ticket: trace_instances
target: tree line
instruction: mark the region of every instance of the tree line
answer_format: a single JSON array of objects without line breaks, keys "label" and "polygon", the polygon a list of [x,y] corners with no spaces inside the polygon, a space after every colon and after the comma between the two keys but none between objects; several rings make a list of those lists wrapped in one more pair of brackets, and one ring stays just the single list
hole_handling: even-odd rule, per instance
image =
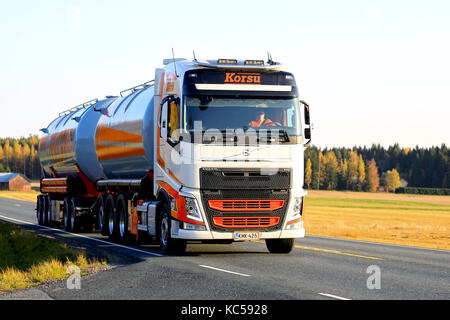
[{"label": "tree line", "polygon": [[397,144],[385,148],[378,144],[374,144],[370,147],[336,148],[320,148],[313,146],[305,150],[305,187],[312,189],[370,191],[376,191],[382,187],[388,191],[393,191],[400,187],[401,183],[410,187],[435,188],[450,188],[450,150],[444,143],[440,147],[422,148],[417,147],[413,148],[402,148]]},{"label": "tree line", "polygon": [[31,135],[27,138],[22,137],[20,138],[0,138],[0,172],[10,172],[21,173],[33,180],[41,178],[41,171],[38,153],[39,139],[38,135]]}]

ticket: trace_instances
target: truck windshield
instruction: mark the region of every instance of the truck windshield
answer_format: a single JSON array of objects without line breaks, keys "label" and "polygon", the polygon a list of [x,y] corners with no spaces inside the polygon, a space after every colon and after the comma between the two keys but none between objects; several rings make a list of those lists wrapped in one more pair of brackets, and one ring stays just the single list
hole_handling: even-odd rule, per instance
[{"label": "truck windshield", "polygon": [[285,132],[289,135],[300,135],[300,110],[298,98],[269,98],[225,97],[203,96],[185,96],[184,103],[183,121],[185,130],[192,133],[195,129],[205,131],[213,129],[222,131],[231,129],[233,130],[240,129],[246,131],[251,127],[257,131],[262,129],[267,130],[277,130]]}]

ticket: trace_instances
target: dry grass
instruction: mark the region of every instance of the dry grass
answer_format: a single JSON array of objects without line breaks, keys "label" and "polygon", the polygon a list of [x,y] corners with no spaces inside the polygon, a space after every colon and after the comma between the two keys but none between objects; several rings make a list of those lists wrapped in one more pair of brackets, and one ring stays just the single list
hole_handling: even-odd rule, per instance
[{"label": "dry grass", "polygon": [[70,248],[65,244],[24,231],[18,227],[0,222],[0,294],[9,291],[26,288],[50,280],[64,279],[71,275],[67,271],[70,265],[75,265],[81,270],[81,274],[85,274],[98,268],[106,266],[106,261],[100,261],[94,258],[88,258],[83,251]]},{"label": "dry grass", "polygon": [[444,196],[404,195],[394,194],[324,191],[309,191],[305,201],[305,212],[304,217],[307,234],[313,235],[362,240],[450,250],[450,197]]},{"label": "dry grass", "polygon": [[0,197],[10,198],[13,199],[27,201],[36,202],[37,196],[41,193],[37,191],[0,191]]}]

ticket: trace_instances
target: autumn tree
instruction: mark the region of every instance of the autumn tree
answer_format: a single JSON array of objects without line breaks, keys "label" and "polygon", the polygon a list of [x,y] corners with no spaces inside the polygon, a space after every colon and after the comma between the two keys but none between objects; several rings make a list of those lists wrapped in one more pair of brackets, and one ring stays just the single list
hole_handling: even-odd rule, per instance
[{"label": "autumn tree", "polygon": [[310,185],[312,181],[312,164],[310,159],[308,157],[305,170],[305,185],[306,183],[308,190],[310,187]]},{"label": "autumn tree", "polygon": [[358,171],[359,159],[358,154],[354,151],[350,151],[349,156],[348,164],[347,177],[347,189],[350,190],[355,190],[357,185],[359,176]]},{"label": "autumn tree", "polygon": [[361,155],[359,155],[358,166],[358,177],[357,182],[355,187],[357,191],[362,191],[365,183],[365,175],[366,171],[365,168],[365,164],[363,160]]},{"label": "autumn tree", "polygon": [[10,145],[9,140],[6,140],[5,144],[4,145],[5,163],[4,167],[6,171],[10,171],[10,165],[12,162],[13,149],[12,148]]},{"label": "autumn tree", "polygon": [[332,151],[328,151],[325,156],[324,159],[324,170],[325,168],[324,177],[324,187],[328,190],[335,190],[337,186],[338,182],[338,164],[336,156],[334,152]]},{"label": "autumn tree", "polygon": [[[23,150],[18,140],[14,140],[13,145],[13,158],[12,156],[14,166],[12,167],[13,169],[13,171],[19,172],[23,172]],[[22,167],[22,171],[21,169]]]},{"label": "autumn tree", "polygon": [[365,190],[371,192],[376,192],[378,188],[379,184],[379,180],[378,169],[375,161],[373,157],[371,160],[367,162],[366,169],[366,177]]},{"label": "autumn tree", "polygon": [[400,177],[398,172],[395,168],[391,170],[388,170],[385,175],[384,180],[385,186],[388,192],[391,191],[393,192],[401,186]]}]

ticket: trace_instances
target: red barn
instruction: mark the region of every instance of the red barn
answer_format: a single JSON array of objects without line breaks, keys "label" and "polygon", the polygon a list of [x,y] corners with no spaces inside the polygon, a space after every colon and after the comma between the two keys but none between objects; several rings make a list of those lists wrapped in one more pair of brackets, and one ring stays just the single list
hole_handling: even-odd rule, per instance
[{"label": "red barn", "polygon": [[0,190],[21,191],[31,191],[31,181],[26,177],[22,174],[16,173],[0,173]]}]

